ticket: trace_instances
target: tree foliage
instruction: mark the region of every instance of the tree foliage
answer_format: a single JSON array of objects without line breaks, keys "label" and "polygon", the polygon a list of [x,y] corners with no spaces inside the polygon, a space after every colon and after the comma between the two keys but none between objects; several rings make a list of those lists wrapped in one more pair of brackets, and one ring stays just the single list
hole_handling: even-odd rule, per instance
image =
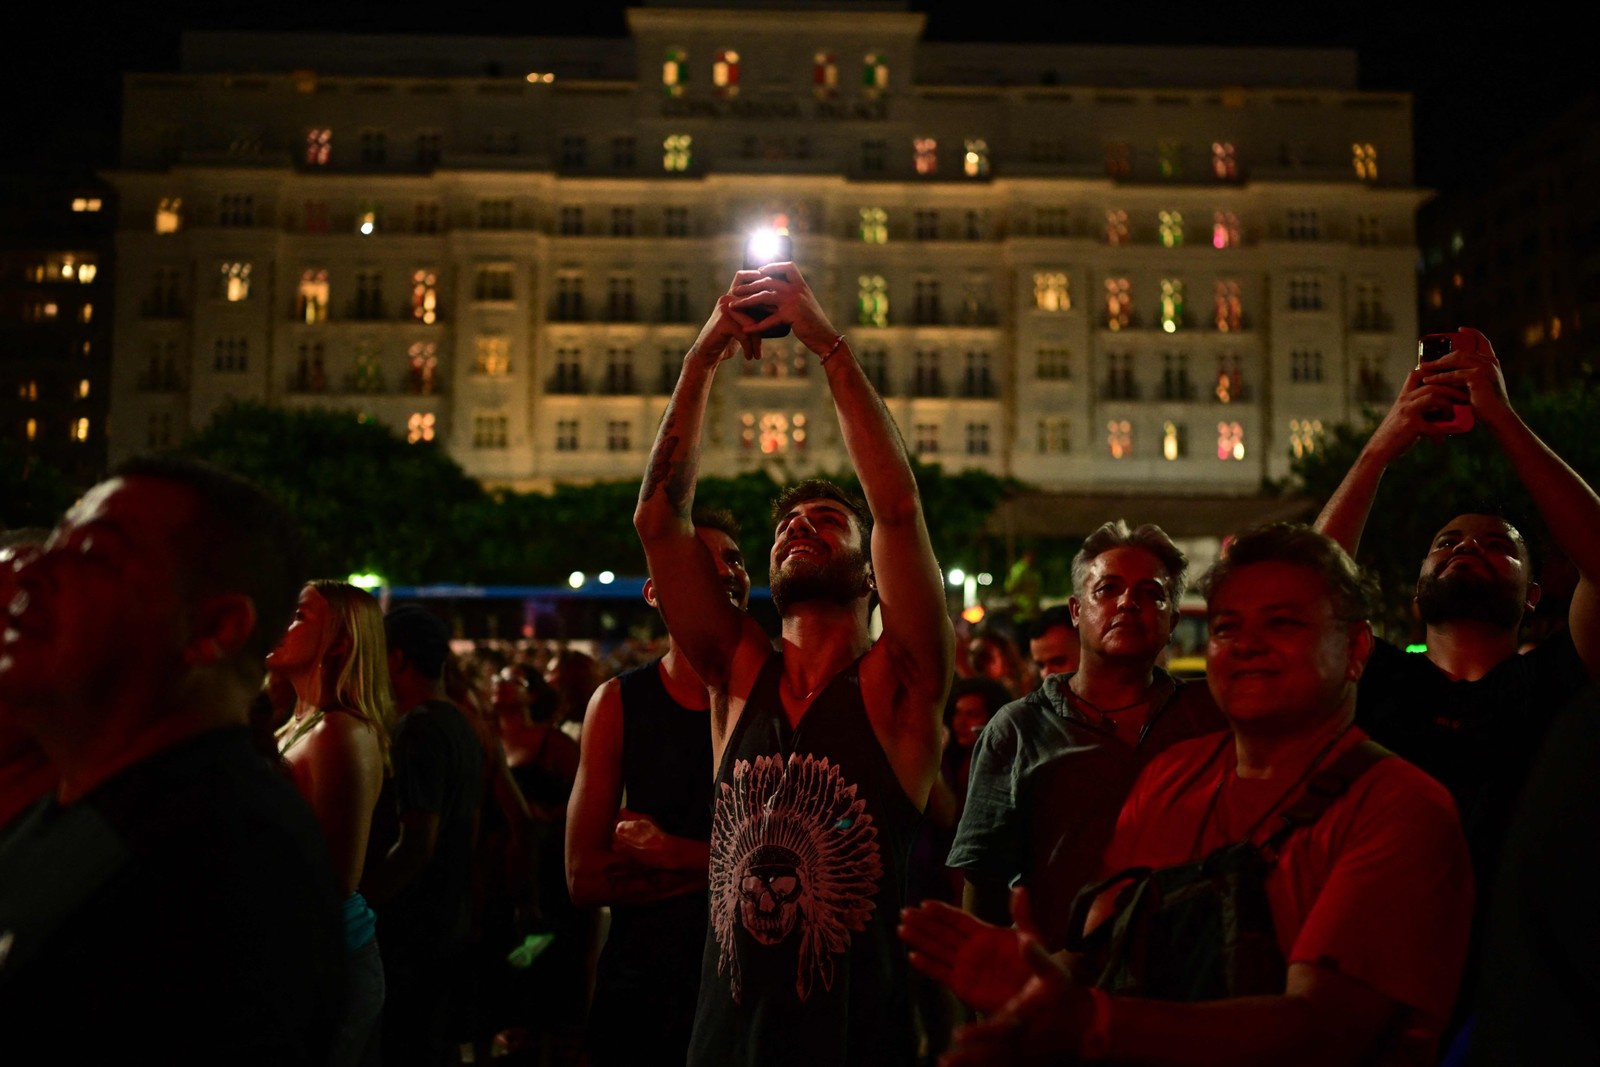
[{"label": "tree foliage", "polygon": [[[1447,520],[1468,510],[1506,513],[1533,546],[1537,563],[1560,556],[1528,493],[1491,434],[1482,428],[1437,442],[1421,439],[1408,453],[1390,465],[1381,482],[1357,557],[1381,579],[1387,604],[1387,622],[1397,632],[1411,628],[1410,602],[1420,562],[1434,533]],[[1594,432],[1595,415],[1600,411],[1600,388],[1578,384],[1556,393],[1522,393],[1513,400],[1514,407],[1533,431],[1591,485],[1600,484],[1600,436]],[[1293,473],[1299,488],[1321,506],[1332,494],[1361,451],[1382,413],[1369,411],[1364,427],[1335,426],[1321,448],[1296,462]]]}]

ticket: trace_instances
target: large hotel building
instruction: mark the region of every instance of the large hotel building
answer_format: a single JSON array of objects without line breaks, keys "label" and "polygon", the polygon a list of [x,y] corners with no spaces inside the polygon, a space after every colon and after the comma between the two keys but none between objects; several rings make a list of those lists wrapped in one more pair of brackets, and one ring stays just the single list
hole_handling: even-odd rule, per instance
[{"label": "large hotel building", "polygon": [[[682,356],[758,226],[788,229],[800,266],[883,394],[911,450],[924,461],[1017,477],[1044,493],[1253,496],[1332,425],[1388,403],[1415,357],[1417,252],[1410,96],[1360,91],[1351,51],[944,43],[924,39],[924,17],[895,2],[729,8],[656,3],[627,11],[627,39],[191,33],[180,72],[127,77],[118,195],[110,460],[170,445],[233,399],[356,410],[415,440],[439,440],[470,474],[492,485],[534,490],[564,481],[638,477]],[[838,470],[844,456],[823,377],[791,338],[768,343],[762,362],[729,364],[715,386],[703,462],[708,475],[771,467],[782,477]]]}]

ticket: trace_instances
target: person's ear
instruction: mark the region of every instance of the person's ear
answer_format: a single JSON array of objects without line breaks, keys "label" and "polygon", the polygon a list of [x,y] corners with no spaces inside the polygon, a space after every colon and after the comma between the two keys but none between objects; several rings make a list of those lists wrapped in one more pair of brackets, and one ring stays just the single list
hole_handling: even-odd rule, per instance
[{"label": "person's ear", "polygon": [[1375,645],[1375,640],[1372,628],[1369,622],[1364,620],[1351,625],[1347,653],[1347,681],[1358,682],[1363,673]]},{"label": "person's ear", "polygon": [[1525,602],[1525,612],[1532,612],[1542,597],[1542,587],[1536,582],[1529,581],[1527,588]]},{"label": "person's ear", "polygon": [[659,608],[655,595],[655,591],[652,578],[647,578],[644,583],[643,588],[643,598],[650,607],[655,608]]},{"label": "person's ear", "polygon": [[191,627],[184,653],[185,662],[190,664],[217,663],[233,658],[241,652],[257,625],[256,610],[252,599],[247,594],[233,593],[206,598],[194,607],[191,613]]},{"label": "person's ear", "polygon": [[1079,627],[1080,600],[1074,595],[1069,597],[1068,601],[1069,613],[1074,631]]}]

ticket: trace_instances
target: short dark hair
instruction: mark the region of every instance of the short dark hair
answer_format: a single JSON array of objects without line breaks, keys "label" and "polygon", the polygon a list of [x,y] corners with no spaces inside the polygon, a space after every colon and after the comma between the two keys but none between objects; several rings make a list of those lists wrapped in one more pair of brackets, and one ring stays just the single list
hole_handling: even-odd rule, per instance
[{"label": "short dark hair", "polygon": [[1247,565],[1269,562],[1289,563],[1311,568],[1322,576],[1333,599],[1336,617],[1345,622],[1370,621],[1380,603],[1377,581],[1358,565],[1338,543],[1307,525],[1299,523],[1275,522],[1252,527],[1226,541],[1217,559],[1200,580],[1199,589],[1208,601],[1236,570]]},{"label": "short dark hair", "polygon": [[1150,553],[1162,564],[1168,575],[1172,612],[1177,613],[1180,599],[1186,591],[1188,559],[1160,526],[1147,523],[1133,529],[1126,520],[1120,518],[1103,524],[1087,537],[1072,561],[1071,570],[1074,592],[1082,595],[1090,563],[1101,554],[1119,547],[1138,548]]},{"label": "short dark hair", "polygon": [[[1505,523],[1520,546],[1530,580],[1536,580],[1540,562],[1534,541],[1528,535],[1529,528],[1521,514],[1504,502],[1479,498],[1469,502],[1434,528],[1433,537],[1453,517],[1465,515],[1479,515],[1493,517]],[[1424,555],[1432,549],[1431,538]]]},{"label": "short dark hair", "polygon": [[450,650],[450,632],[444,621],[431,611],[417,604],[402,604],[388,610],[383,621],[389,651],[399,651],[408,663],[421,675],[430,680],[439,680],[443,678],[444,665]]},{"label": "short dark hair", "polygon": [[772,518],[774,524],[800,503],[817,499],[829,499],[846,508],[855,518],[860,529],[864,545],[870,547],[873,520],[869,509],[864,499],[843,489],[830,481],[819,478],[812,478],[800,482],[783,491],[773,503]]},{"label": "short dark hair", "polygon": [[694,508],[691,521],[694,527],[711,529],[723,532],[737,545],[741,534],[740,524],[731,511],[724,508],[704,506]]},{"label": "short dark hair", "polygon": [[957,702],[960,697],[977,694],[982,697],[990,718],[1002,708],[1018,698],[1000,682],[987,676],[958,676],[953,681],[945,706],[943,720],[947,726],[953,721]]},{"label": "short dark hair", "polygon": [[283,506],[256,483],[200,460],[173,455],[135,457],[119,465],[111,473],[111,478],[156,480],[187,490],[196,505],[193,518],[179,529],[179,568],[192,596],[242,592],[252,600],[257,622],[241,649],[241,668],[252,684],[259,684],[266,654],[279,642],[293,615],[299,594],[310,573],[301,529]]},{"label": "short dark hair", "polygon": [[1058,604],[1044,609],[1027,629],[1027,639],[1030,641],[1042,638],[1047,631],[1060,626],[1075,630],[1069,605]]}]

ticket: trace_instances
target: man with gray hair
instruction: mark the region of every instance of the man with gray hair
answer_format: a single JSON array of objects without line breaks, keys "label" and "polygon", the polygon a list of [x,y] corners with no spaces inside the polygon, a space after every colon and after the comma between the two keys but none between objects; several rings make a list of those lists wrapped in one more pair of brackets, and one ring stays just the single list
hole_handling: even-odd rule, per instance
[{"label": "man with gray hair", "polygon": [[1092,879],[1121,805],[1138,772],[1151,757],[1179,741],[1225,727],[1205,684],[1184,684],[1156,664],[1168,642],[1186,580],[1187,558],[1160,527],[1149,523],[1135,528],[1119,518],[1091,532],[1072,562],[1074,593],[1068,604],[1081,647],[1077,671],[1048,675],[1034,692],[1002,708],[984,730],[973,757],[967,800],[947,864],[965,872],[964,908],[986,922],[1008,924],[1010,887],[1028,886],[1040,929],[1051,948],[1060,948],[1069,905],[1079,888]]}]

